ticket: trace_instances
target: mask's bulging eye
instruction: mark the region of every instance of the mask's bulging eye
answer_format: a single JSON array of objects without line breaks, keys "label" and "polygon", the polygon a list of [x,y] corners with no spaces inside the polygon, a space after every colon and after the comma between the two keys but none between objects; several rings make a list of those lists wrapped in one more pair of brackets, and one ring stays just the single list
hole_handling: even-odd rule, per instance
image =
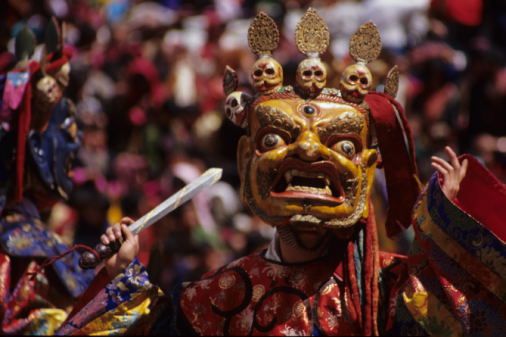
[{"label": "mask's bulging eye", "polygon": [[265,135],[264,135],[261,140],[261,151],[266,151],[271,150],[280,146],[286,145],[285,144],[285,142],[282,137],[274,133],[269,133]]},{"label": "mask's bulging eye", "polygon": [[351,141],[347,140],[342,140],[333,145],[332,148],[333,150],[338,152],[346,156],[346,157],[351,159],[355,156],[356,152],[355,144]]}]

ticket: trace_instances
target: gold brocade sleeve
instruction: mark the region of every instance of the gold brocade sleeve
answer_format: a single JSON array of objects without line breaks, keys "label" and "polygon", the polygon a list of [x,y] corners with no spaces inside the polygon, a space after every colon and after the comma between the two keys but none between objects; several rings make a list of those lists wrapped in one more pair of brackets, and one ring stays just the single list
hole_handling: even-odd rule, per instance
[{"label": "gold brocade sleeve", "polygon": [[[151,326],[151,321],[156,317],[153,312],[163,297],[163,292],[157,287],[150,283],[146,269],[135,259],[125,271],[117,276],[90,301],[66,322],[58,331],[57,335],[116,335],[129,334],[136,330]],[[147,331],[137,331],[142,333]]]},{"label": "gold brocade sleeve", "polygon": [[[400,294],[401,310],[406,308],[411,317],[430,335],[458,336],[465,335],[501,335],[506,329],[506,255],[506,248],[502,239],[493,229],[493,216],[490,221],[484,221],[486,212],[500,212],[496,209],[480,210],[479,212],[471,211],[462,204],[447,199],[441,189],[438,177],[435,173],[414,208],[414,223],[416,234],[416,240],[409,264],[410,268],[409,278]],[[491,183],[488,189],[475,196],[487,200],[506,198],[503,187],[498,189]],[[476,167],[475,162],[467,172],[467,179],[480,179],[480,175],[486,174],[485,168]],[[472,182],[462,185],[459,195],[464,200],[469,197],[465,193],[475,193]],[[401,327],[403,318],[399,315],[397,327]],[[399,329],[399,333],[406,332]]]}]

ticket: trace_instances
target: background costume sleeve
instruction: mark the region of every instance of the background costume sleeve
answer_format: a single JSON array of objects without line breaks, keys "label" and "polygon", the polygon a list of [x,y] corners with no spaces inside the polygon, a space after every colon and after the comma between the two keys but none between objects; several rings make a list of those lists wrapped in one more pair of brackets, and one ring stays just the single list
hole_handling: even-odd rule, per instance
[{"label": "background costume sleeve", "polygon": [[469,167],[456,200],[452,201],[447,199],[441,189],[438,175],[434,174],[418,201],[414,210],[414,225],[416,233],[416,241],[413,253],[410,259],[410,271],[408,279],[401,293],[401,313],[405,308],[410,314],[423,328],[429,335],[463,335],[482,336],[502,335],[506,328],[506,250],[505,244],[506,192],[505,185],[500,182],[474,158],[468,157]]}]

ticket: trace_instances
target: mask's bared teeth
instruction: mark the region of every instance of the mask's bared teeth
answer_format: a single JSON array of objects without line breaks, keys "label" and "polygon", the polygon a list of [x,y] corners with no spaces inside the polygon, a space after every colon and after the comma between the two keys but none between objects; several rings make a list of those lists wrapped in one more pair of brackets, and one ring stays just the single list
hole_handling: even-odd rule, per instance
[{"label": "mask's bared teeth", "polygon": [[325,193],[324,194],[331,196],[332,196],[332,192],[328,184],[327,185],[324,190]]},{"label": "mask's bared teeth", "polygon": [[292,180],[293,174],[292,176],[292,171],[287,171],[284,176],[286,182],[289,186]]},{"label": "mask's bared teeth", "polygon": [[327,186],[324,188],[318,188],[306,186],[297,186],[288,185],[286,191],[302,192],[315,194],[332,196],[332,192],[329,186]]}]

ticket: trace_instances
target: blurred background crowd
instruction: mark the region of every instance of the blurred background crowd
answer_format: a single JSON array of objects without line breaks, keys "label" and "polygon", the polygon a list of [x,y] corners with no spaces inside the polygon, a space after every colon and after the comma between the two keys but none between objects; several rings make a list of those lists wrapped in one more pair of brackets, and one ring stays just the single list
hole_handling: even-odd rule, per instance
[{"label": "blurred background crowd", "polygon": [[[506,182],[506,2],[501,0],[343,0],[339,1],[169,0],[150,1],[128,0],[4,0],[0,6],[0,71],[4,71],[12,61],[7,51],[13,51],[13,38],[25,22],[42,42],[45,27],[52,15],[65,22],[65,42],[73,51],[69,86],[65,94],[74,101],[82,133],[82,144],[73,174],[76,187],[68,202],[59,203],[45,216],[49,225],[66,241],[94,245],[105,228],[125,215],[136,219],[211,166],[223,167],[223,180],[142,234],[140,259],[147,265],[155,282],[167,289],[181,280],[190,280],[233,259],[265,247],[274,232],[241,205],[238,195],[239,182],[235,161],[236,144],[243,131],[224,118],[222,76],[226,64],[237,70],[241,89],[250,90],[249,73],[255,57],[249,50],[246,37],[250,21],[259,9],[266,12],[278,22],[282,38],[275,56],[284,66],[285,84],[293,83],[298,62],[304,57],[296,49],[294,41],[295,26],[307,7],[315,7],[328,24],[331,34],[331,46],[323,58],[329,67],[329,86],[336,87],[342,70],[351,62],[348,52],[349,36],[363,23],[371,19],[378,27],[384,40],[381,58],[369,64],[379,92],[389,69],[396,63],[401,71],[398,99],[404,106],[413,131],[421,180],[425,182],[432,173],[430,155],[443,155],[443,147],[448,144],[460,153],[467,152],[476,156],[501,180]],[[386,195],[382,173],[378,170],[374,196],[379,223],[384,221]],[[405,251],[410,233],[402,240],[388,241],[382,231],[382,247],[388,250]]]}]

